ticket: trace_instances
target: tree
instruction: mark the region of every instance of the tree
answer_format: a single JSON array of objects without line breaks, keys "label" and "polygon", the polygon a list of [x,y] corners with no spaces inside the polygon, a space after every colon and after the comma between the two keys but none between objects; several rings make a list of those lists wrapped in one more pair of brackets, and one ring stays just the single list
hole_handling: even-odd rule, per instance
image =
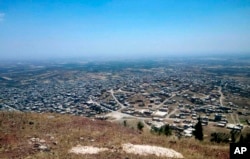
[{"label": "tree", "polygon": [[127,125],[127,121],[125,120],[124,119],[123,123],[126,128]]},{"label": "tree", "polygon": [[236,131],[232,130],[230,131],[231,137],[231,142],[234,143],[235,143],[236,139]]},{"label": "tree", "polygon": [[167,137],[168,136],[172,135],[172,131],[169,125],[164,125],[164,133]]},{"label": "tree", "polygon": [[211,133],[211,137],[210,141],[213,142],[222,143],[220,142],[227,143],[230,141],[230,134],[223,133],[219,132],[213,132],[215,133]]},{"label": "tree", "polygon": [[246,134],[244,139],[245,143],[250,143],[250,133],[248,133]]},{"label": "tree", "polygon": [[169,125],[165,124],[167,125],[161,126],[163,127],[158,128],[154,126],[152,127],[151,131],[157,133],[158,135],[162,135],[163,134],[167,136],[173,135],[172,134],[172,130]]},{"label": "tree", "polygon": [[144,127],[144,125],[140,120],[137,125],[138,130],[142,131]]},{"label": "tree", "polygon": [[244,138],[242,134],[241,135],[238,143],[244,143]]},{"label": "tree", "polygon": [[203,130],[201,122],[201,118],[199,116],[198,121],[198,123],[196,124],[194,128],[195,128],[194,132],[193,133],[196,139],[200,140],[201,142],[203,139]]},{"label": "tree", "polygon": [[250,133],[248,133],[244,136],[241,134],[240,138],[238,142],[239,143],[250,143]]}]

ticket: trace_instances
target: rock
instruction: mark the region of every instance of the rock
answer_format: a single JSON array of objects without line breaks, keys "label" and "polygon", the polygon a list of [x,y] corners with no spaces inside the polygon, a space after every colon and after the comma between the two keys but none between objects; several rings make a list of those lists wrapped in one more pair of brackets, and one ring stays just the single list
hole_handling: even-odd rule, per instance
[{"label": "rock", "polygon": [[40,139],[39,142],[41,143],[45,143],[46,141],[44,139]]},{"label": "rock", "polygon": [[123,144],[123,151],[125,151],[127,153],[131,153],[141,155],[145,155],[143,156],[150,155],[155,155],[159,157],[176,158],[184,158],[182,154],[172,149],[162,147],[146,145],[134,145],[129,143],[127,144]]},{"label": "rock", "polygon": [[39,141],[39,138],[34,138],[34,137],[30,139],[31,142],[35,142]]},{"label": "rock", "polygon": [[49,148],[45,145],[40,145],[38,148],[39,150],[44,151],[49,151]]},{"label": "rock", "polygon": [[54,137],[52,136],[51,135],[50,140],[54,140]]}]

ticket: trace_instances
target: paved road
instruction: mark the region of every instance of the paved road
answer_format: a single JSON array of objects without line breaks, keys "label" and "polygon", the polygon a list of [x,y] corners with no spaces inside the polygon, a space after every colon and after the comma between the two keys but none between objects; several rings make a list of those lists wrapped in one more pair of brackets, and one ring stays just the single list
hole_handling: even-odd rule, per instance
[{"label": "paved road", "polygon": [[114,94],[114,92],[112,88],[109,92],[111,93],[111,95],[115,101],[116,101],[118,105],[120,105],[121,108],[119,110],[126,108],[123,104],[118,101]]},{"label": "paved road", "polygon": [[178,109],[176,107],[172,112],[167,115],[166,118],[170,119],[168,118],[173,114],[175,114]]},{"label": "paved road", "polygon": [[19,110],[14,108],[7,105],[4,105],[4,107],[6,107],[10,109],[11,110],[20,112],[23,112]]},{"label": "paved road", "polygon": [[[153,118],[151,117],[139,117],[135,116],[120,112],[123,109],[127,107],[125,106],[121,103],[118,100],[115,96],[114,94],[114,90],[112,89],[108,91],[116,102],[118,102],[116,103],[122,107],[120,109],[116,111],[112,111],[111,113],[106,114],[106,116],[112,117],[116,119],[116,120],[120,120],[126,118],[136,119],[140,120],[145,124],[148,129],[152,128],[150,126],[146,124],[145,120],[150,120]],[[157,106],[157,110],[158,109],[163,106],[166,101],[176,96],[176,92],[174,92],[171,97],[170,97],[166,99],[160,104]],[[179,109],[175,108],[177,109],[174,109],[171,113],[167,115],[165,119],[170,120],[174,120],[176,119],[170,118],[169,118],[172,114],[177,113],[175,112]],[[184,91],[179,94],[182,94],[184,93],[189,90],[184,90]],[[122,90],[118,91],[121,92],[121,91]]]},{"label": "paved road", "polygon": [[129,94],[133,94],[135,92],[131,92],[125,91],[120,88],[120,89],[117,90],[117,92],[128,93]]},{"label": "paved road", "polygon": [[156,106],[156,109],[158,109],[164,105],[164,103],[176,96],[176,93],[173,93],[171,97],[165,99],[163,102]]},{"label": "paved road", "polygon": [[233,123],[236,124],[236,122],[232,113],[231,112],[230,116],[232,120]]},{"label": "paved road", "polygon": [[235,120],[239,123],[237,124],[241,124],[241,122],[240,122],[238,114],[235,114],[236,118]]},{"label": "paved road", "polygon": [[[238,115],[239,114],[235,114],[235,117],[232,113],[230,116],[234,124],[235,124],[239,123],[240,125],[240,121]],[[219,101],[220,99],[220,105],[223,106],[223,104],[224,96],[222,92],[222,88],[220,86],[218,91],[220,94],[221,95]],[[227,85],[226,83],[225,87]]]},{"label": "paved road", "polygon": [[99,106],[112,112],[115,110],[113,110],[103,106],[99,103],[95,101],[92,100],[92,98],[89,99],[91,100],[87,102],[93,103]]},{"label": "paved road", "polygon": [[[164,105],[164,103],[176,96],[176,93],[178,92],[173,92],[171,97],[165,99],[163,102],[158,105],[157,105],[156,109],[158,109]],[[184,90],[184,91],[179,94],[182,94],[184,93],[189,90]]]},{"label": "paved road", "polygon": [[222,88],[220,86],[218,91],[220,94],[220,100],[219,98],[220,102],[220,105],[223,106],[223,104],[224,96],[222,92]]}]

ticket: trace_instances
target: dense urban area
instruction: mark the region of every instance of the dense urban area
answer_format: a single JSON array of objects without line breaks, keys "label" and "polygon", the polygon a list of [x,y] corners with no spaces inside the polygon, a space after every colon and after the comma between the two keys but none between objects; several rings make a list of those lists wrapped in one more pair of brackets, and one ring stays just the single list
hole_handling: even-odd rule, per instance
[{"label": "dense urban area", "polygon": [[68,62],[38,62],[2,63],[0,67],[0,109],[5,110],[25,112],[36,112],[41,113],[48,112],[77,115],[104,120],[116,120],[125,121],[131,119],[140,119],[148,129],[159,128],[168,123],[178,136],[192,137],[193,131],[198,118],[200,117],[203,127],[209,127],[210,131],[214,130],[224,132],[224,130],[244,131],[245,128],[249,133],[250,113],[249,109],[250,105],[250,65],[249,60],[233,58],[229,59],[211,58],[188,58],[184,59],[172,58],[174,59],[142,60],[106,61]]}]

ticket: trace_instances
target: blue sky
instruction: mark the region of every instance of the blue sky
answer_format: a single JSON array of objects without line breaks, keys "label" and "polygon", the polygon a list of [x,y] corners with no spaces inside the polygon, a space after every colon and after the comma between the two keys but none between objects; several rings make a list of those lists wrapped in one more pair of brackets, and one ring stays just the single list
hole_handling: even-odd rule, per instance
[{"label": "blue sky", "polygon": [[32,59],[66,57],[93,57],[97,56],[110,57],[128,57],[139,56],[137,57],[160,55],[158,56],[197,54],[201,55],[214,54],[225,54],[250,53],[250,0],[133,0],[62,0],[58,1],[54,0],[0,0],[0,58],[17,59]]}]

